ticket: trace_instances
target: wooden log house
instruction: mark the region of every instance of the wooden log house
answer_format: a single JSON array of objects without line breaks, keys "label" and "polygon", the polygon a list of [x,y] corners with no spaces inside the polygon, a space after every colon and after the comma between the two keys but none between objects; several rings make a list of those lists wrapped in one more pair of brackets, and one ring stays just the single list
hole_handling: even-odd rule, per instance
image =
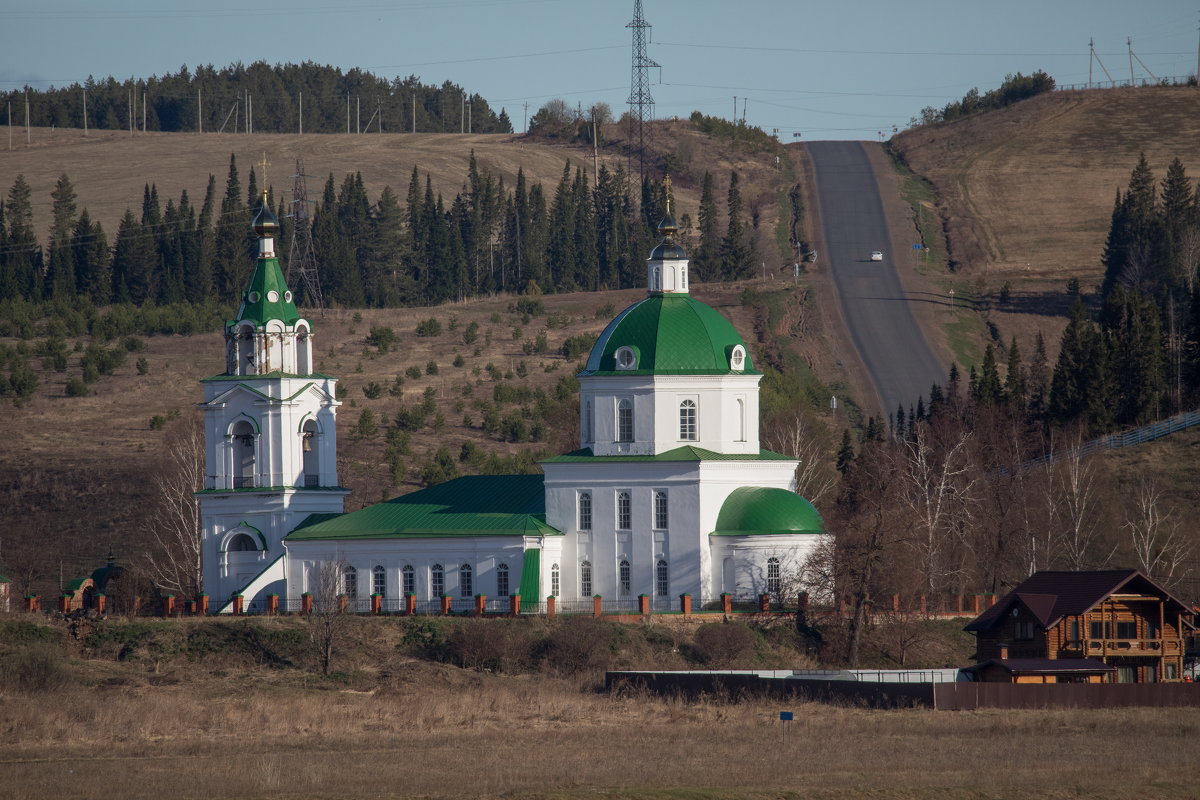
[{"label": "wooden log house", "polygon": [[978,680],[1020,683],[1091,682],[1104,681],[1130,683],[1183,681],[1186,641],[1195,632],[1194,609],[1173,596],[1139,570],[1128,569],[1090,572],[1039,572],[1024,581],[964,628],[977,636],[974,671]]}]

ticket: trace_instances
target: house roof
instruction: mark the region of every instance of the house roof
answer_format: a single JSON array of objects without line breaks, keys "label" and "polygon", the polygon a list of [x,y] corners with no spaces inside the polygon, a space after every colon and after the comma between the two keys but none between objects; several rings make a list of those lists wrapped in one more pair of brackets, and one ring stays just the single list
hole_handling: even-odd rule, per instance
[{"label": "house roof", "polygon": [[1155,595],[1176,606],[1180,613],[1191,614],[1191,608],[1171,595],[1154,581],[1136,569],[1082,572],[1062,571],[1047,571],[1035,573],[994,604],[963,629],[969,631],[983,631],[991,629],[1016,606],[1026,608],[1044,629],[1049,629],[1065,617],[1086,613],[1107,597],[1122,590]]},{"label": "house roof", "polygon": [[965,669],[969,672],[981,671],[991,666],[997,666],[1012,674],[1052,674],[1113,672],[1117,668],[1109,666],[1098,660],[1089,658],[1073,659],[1011,658],[1009,659],[988,659]]},{"label": "house roof", "polygon": [[[747,353],[742,371],[732,370],[730,361],[733,348],[740,345],[745,349],[743,340],[731,323],[711,307],[685,294],[653,294],[619,313],[602,332],[591,352],[582,375],[662,375],[681,374],[704,375],[757,374]],[[615,352],[622,347],[630,347],[637,356],[632,369],[618,369]]]},{"label": "house roof", "polygon": [[289,541],[334,540],[383,538],[423,538],[532,535],[562,535],[559,531],[546,523],[543,476],[538,475],[500,475],[463,477],[349,513],[339,515],[313,514],[285,538]]},{"label": "house roof", "polygon": [[721,453],[690,445],[651,455],[595,456],[591,448],[584,448],[561,455],[543,459],[540,463],[588,463],[611,462],[690,462],[713,461],[778,461],[795,460],[788,456],[762,449],[758,454],[731,454]]}]

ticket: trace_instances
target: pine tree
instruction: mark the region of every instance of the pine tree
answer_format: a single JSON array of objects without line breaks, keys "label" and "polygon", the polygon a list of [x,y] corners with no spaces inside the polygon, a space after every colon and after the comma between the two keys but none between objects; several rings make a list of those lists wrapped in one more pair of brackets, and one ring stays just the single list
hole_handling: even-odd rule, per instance
[{"label": "pine tree", "polygon": [[752,252],[747,243],[747,235],[742,217],[743,205],[740,193],[738,173],[732,172],[727,197],[727,211],[728,221],[726,234],[721,244],[721,275],[726,280],[734,280],[750,277],[753,273]]},{"label": "pine tree", "polygon": [[1043,334],[1040,330],[1035,339],[1035,349],[1030,365],[1027,378],[1028,399],[1028,415],[1031,420],[1040,420],[1047,411],[1047,400],[1048,382],[1050,374],[1047,353]]},{"label": "pine tree", "polygon": [[76,222],[72,232],[71,243],[75,273],[76,291],[81,295],[87,297],[96,305],[107,305],[112,300],[112,255],[109,251],[105,234],[100,223],[92,224],[87,210],[85,208]]},{"label": "pine tree", "polygon": [[343,236],[338,219],[338,204],[333,175],[330,174],[324,188],[321,201],[313,214],[312,233],[314,259],[320,275],[322,292],[327,301],[346,304],[343,294],[343,281],[350,272],[357,272],[348,240]]},{"label": "pine tree", "polygon": [[157,255],[151,235],[144,230],[131,210],[127,209],[120,223],[114,248],[113,265],[113,287],[114,301],[142,305],[148,298],[152,299],[151,286],[157,261]]},{"label": "pine tree", "polygon": [[710,172],[706,171],[703,181],[698,217],[699,231],[699,243],[697,251],[690,265],[701,281],[711,280],[719,276],[720,272],[719,258],[721,242],[718,226],[718,211],[715,199],[713,178]]},{"label": "pine tree", "polygon": [[542,287],[544,291],[556,289],[564,289],[572,285],[575,274],[578,254],[576,249],[574,195],[571,185],[571,176],[570,163],[566,162],[551,208],[549,238],[547,243],[546,258],[550,271],[548,278],[550,285]]},{"label": "pine tree", "polygon": [[405,233],[402,224],[404,213],[400,206],[398,197],[389,186],[385,186],[371,213],[369,248],[364,286],[367,302],[374,307],[385,307],[401,305],[413,299],[413,288],[405,271],[406,251]]},{"label": "pine tree", "polygon": [[216,189],[215,176],[210,174],[206,189],[205,198],[191,236],[188,251],[190,255],[185,263],[184,279],[185,285],[185,294],[189,302],[196,303],[206,302],[213,296],[214,290],[212,265],[215,258],[215,232],[213,228],[213,216],[216,200]]},{"label": "pine tree", "polygon": [[65,171],[59,178],[51,195],[53,200],[52,213],[52,225],[48,247],[47,272],[46,281],[49,295],[56,299],[72,297],[76,294],[76,268],[74,262],[74,253],[71,243],[72,232],[76,223],[76,193]]},{"label": "pine tree", "polygon": [[247,283],[253,263],[246,250],[246,236],[251,224],[250,212],[243,202],[235,155],[231,154],[225,193],[220,205],[220,214],[215,223],[214,283],[218,296],[223,300],[232,300],[240,296]]},{"label": "pine tree", "polygon": [[2,298],[22,298],[35,301],[42,299],[43,279],[43,262],[42,251],[33,228],[33,218],[30,188],[23,174],[19,174],[9,192],[6,213],[9,226],[0,286],[3,290]]},{"label": "pine tree", "polygon": [[994,346],[990,342],[986,347],[975,393],[977,402],[984,406],[998,405],[1004,402],[1004,394],[998,371]]},{"label": "pine tree", "polygon": [[855,456],[850,430],[847,428],[843,430],[843,436],[837,453],[836,462],[836,470],[844,476],[849,468],[852,466]]},{"label": "pine tree", "polygon": [[1014,334],[1009,346],[1004,391],[1005,397],[1014,411],[1022,414],[1025,410],[1027,399],[1027,390],[1025,373],[1018,344]]}]

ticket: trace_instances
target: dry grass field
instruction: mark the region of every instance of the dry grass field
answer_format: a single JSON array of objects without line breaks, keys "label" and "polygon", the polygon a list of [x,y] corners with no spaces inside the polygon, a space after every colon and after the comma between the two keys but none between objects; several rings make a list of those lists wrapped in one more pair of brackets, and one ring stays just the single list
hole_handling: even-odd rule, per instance
[{"label": "dry grass field", "polygon": [[1129,175],[1143,151],[1160,181],[1172,159],[1178,156],[1194,177],[1200,172],[1200,93],[1193,87],[1156,87],[1132,89],[1050,92],[1004,109],[939,126],[916,128],[897,135],[891,143],[913,169],[933,183],[939,192],[938,206],[950,237],[951,256],[970,276],[982,275],[994,290],[1009,279],[1016,285],[1051,286],[1060,291],[1068,277],[1078,277],[1085,288],[1099,281],[1101,255],[1116,191],[1127,186]]},{"label": "dry grass field", "polygon": [[[327,679],[311,671],[304,622],[282,617],[277,620],[120,622],[124,632],[103,631],[103,623],[53,644],[15,620],[6,624],[0,655],[0,799],[109,794],[125,798],[643,798],[693,800],[792,798],[1193,798],[1200,792],[1200,760],[1193,746],[1200,724],[1191,710],[937,712],[925,709],[879,710],[793,701],[712,697],[690,700],[635,694],[608,695],[598,689],[605,658],[614,666],[636,657],[643,667],[683,668],[678,652],[687,648],[690,633],[666,622],[626,627],[618,652],[606,649],[619,626],[595,627],[586,618],[578,632],[598,637],[591,667],[549,661],[510,673],[477,672],[416,657],[405,643],[434,630],[422,620],[356,619]],[[41,646],[68,653],[58,680],[39,690],[18,679],[13,654]],[[569,617],[556,623],[529,618],[507,631],[527,635],[570,628]],[[805,666],[804,657],[777,647],[775,665]],[[505,621],[445,621],[444,631],[461,624],[494,628]],[[777,717],[782,709],[796,713],[786,730]]]},{"label": "dry grass field", "polygon": [[[1200,794],[1200,763],[1194,745],[1200,726],[1192,709],[1085,711],[939,712],[919,709],[880,711],[781,701],[686,701],[639,696],[610,697],[553,677],[438,676],[430,670],[400,671],[394,685],[370,690],[276,685],[258,670],[180,684],[151,674],[137,683],[80,688],[45,697],[0,693],[0,798],[86,796],[99,790],[125,798],[276,798],[455,797],[498,798],[809,798],[1193,798]],[[794,710],[796,719],[783,731],[777,712]]]}]

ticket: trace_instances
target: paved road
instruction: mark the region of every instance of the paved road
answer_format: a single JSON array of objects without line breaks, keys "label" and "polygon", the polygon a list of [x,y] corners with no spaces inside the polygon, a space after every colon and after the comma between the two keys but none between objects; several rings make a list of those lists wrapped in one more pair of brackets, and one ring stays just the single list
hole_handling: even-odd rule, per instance
[{"label": "paved road", "polygon": [[[823,229],[818,267],[831,272],[840,300],[843,316],[855,346],[876,389],[884,413],[893,414],[901,403],[906,410],[929,392],[932,383],[945,383],[947,366],[939,364],[915,320],[895,269],[894,257],[908,258],[908,253],[893,251],[876,180],[862,142],[850,141],[808,142],[806,146],[815,169],[816,189]],[[869,261],[871,250],[883,250],[886,259],[882,262]]]}]

